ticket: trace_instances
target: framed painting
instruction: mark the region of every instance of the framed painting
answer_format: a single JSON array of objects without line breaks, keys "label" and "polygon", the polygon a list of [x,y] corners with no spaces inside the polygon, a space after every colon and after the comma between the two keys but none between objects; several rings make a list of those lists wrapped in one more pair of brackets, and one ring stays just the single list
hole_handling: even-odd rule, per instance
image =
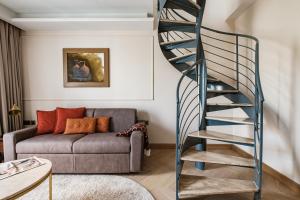
[{"label": "framed painting", "polygon": [[64,70],[64,87],[109,87],[110,83],[109,76],[109,49],[107,48],[63,48]]}]

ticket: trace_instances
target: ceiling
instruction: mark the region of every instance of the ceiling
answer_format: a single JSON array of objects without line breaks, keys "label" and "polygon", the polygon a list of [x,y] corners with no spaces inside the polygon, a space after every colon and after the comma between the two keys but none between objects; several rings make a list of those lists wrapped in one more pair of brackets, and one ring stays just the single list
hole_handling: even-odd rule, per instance
[{"label": "ceiling", "polygon": [[[150,16],[155,15],[156,5],[157,0],[0,0],[0,18],[26,31],[31,30],[76,30],[80,28],[82,30],[130,30],[153,31],[154,25],[154,18]],[[210,0],[207,2],[204,20],[204,24],[216,28],[223,28],[230,20],[234,20],[237,16],[244,12],[244,10],[253,4],[256,0]]]},{"label": "ceiling", "polygon": [[47,15],[62,15],[66,16],[68,15],[81,17],[85,15],[89,16],[95,15],[97,16],[102,14],[111,16],[112,14],[129,13],[144,13],[153,14],[153,0],[0,0],[0,4],[8,8],[15,13],[19,17],[39,17]]},{"label": "ceiling", "polygon": [[153,31],[153,18],[151,17],[153,14],[153,0],[0,0],[0,18],[26,31],[37,30],[37,31],[58,30],[103,30],[140,31]]}]

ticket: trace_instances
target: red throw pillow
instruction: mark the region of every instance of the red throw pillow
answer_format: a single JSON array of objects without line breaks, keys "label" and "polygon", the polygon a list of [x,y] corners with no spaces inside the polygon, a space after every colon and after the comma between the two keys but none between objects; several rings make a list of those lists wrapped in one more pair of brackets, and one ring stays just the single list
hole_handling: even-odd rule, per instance
[{"label": "red throw pillow", "polygon": [[79,108],[57,108],[56,111],[56,117],[57,119],[55,128],[54,133],[57,134],[65,132],[66,122],[68,118],[72,119],[77,118],[83,118],[85,114],[85,110],[87,110],[83,107]]},{"label": "red throw pillow", "polygon": [[38,109],[37,114],[37,133],[38,135],[50,133],[54,132],[55,127],[56,123],[56,110],[50,111],[39,111]]}]

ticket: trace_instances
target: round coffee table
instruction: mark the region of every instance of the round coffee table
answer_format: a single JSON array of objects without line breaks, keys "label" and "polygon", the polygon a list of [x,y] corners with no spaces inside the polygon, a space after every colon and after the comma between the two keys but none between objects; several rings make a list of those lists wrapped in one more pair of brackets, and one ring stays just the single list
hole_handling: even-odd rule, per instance
[{"label": "round coffee table", "polygon": [[39,159],[45,163],[46,164],[44,164],[40,166],[15,175],[2,180],[0,180],[0,199],[3,200],[15,199],[18,198],[31,191],[38,186],[44,181],[48,178],[49,178],[49,200],[52,200],[52,164],[49,160],[43,159]]}]

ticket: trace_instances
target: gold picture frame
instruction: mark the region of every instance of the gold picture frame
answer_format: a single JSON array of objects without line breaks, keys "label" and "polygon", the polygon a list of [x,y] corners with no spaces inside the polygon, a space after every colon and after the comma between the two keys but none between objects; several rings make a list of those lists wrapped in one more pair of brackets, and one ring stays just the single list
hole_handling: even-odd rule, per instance
[{"label": "gold picture frame", "polygon": [[64,48],[63,53],[64,87],[109,87],[110,85],[109,72],[110,68],[109,63],[109,48]]}]

